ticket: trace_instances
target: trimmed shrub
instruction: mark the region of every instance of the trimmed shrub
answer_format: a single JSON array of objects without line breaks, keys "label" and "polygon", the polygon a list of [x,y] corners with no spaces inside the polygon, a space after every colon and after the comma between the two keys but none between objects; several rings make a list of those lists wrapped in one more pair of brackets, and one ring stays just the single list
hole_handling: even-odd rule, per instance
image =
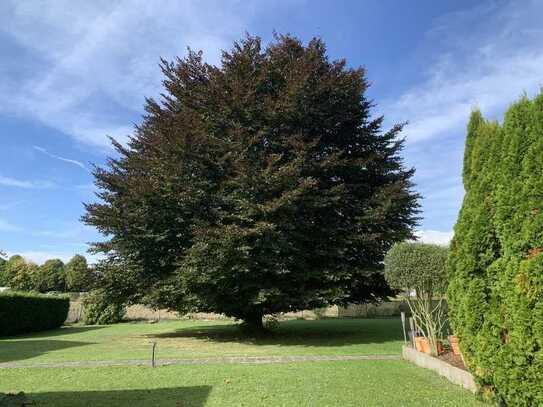
[{"label": "trimmed shrub", "polygon": [[503,124],[486,121],[479,112],[473,112],[468,126],[463,175],[466,193],[456,226],[448,262],[449,282],[448,296],[451,324],[459,339],[459,344],[467,364],[481,386],[483,394],[490,395],[501,404],[519,406],[543,406],[543,117],[543,92],[533,100],[524,97],[508,109]]},{"label": "trimmed shrub", "polygon": [[0,336],[11,335],[44,330],[60,327],[66,320],[69,308],[69,297],[7,291],[0,293]]},{"label": "trimmed shrub", "polygon": [[112,324],[121,322],[124,317],[126,312],[125,305],[120,303],[111,302],[102,290],[94,290],[83,300],[84,310],[83,320],[85,324],[92,325],[97,325]]},{"label": "trimmed shrub", "polygon": [[394,245],[385,256],[385,279],[392,288],[401,290],[401,296],[408,305],[417,328],[429,341],[432,354],[438,355],[438,341],[443,338],[443,333],[446,323],[446,309],[444,297],[447,288],[446,265],[448,249],[442,246],[413,242],[402,242]]}]

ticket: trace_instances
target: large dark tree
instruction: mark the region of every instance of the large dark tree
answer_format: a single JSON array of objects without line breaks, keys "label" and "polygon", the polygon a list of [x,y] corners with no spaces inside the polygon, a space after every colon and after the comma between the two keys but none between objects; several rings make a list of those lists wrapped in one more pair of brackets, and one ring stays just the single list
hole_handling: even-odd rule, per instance
[{"label": "large dark tree", "polygon": [[411,237],[417,210],[417,195],[411,191],[413,170],[404,169],[399,153],[403,143],[398,138],[401,124],[383,133],[382,117],[371,118],[371,102],[364,96],[368,85],[362,69],[348,69],[344,60],[329,62],[323,42],[316,38],[306,46],[291,36],[279,36],[264,50],[258,38],[249,37],[234,45],[232,51],[223,53],[221,67],[204,64],[201,53],[189,52],[188,57],[171,62],[162,61],[165,91],[160,102],[147,99],[146,114],[126,147],[113,142],[120,157],[109,160],[107,168],[96,168],[95,175],[102,202],[88,205],[84,221],[111,238],[94,249],[109,254],[102,283],[117,298],[184,311],[217,312],[239,318],[254,326],[261,326],[263,314],[340,304],[376,301],[391,293],[382,276],[382,257],[394,242]]}]

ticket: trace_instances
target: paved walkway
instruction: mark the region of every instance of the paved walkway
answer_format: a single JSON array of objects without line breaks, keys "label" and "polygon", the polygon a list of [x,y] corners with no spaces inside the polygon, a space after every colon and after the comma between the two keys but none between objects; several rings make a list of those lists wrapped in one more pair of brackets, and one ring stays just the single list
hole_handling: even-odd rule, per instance
[{"label": "paved walkway", "polygon": [[[189,359],[156,359],[155,366],[182,365],[232,364],[265,364],[282,363],[305,362],[336,361],[353,361],[376,360],[400,360],[400,355],[361,355],[357,356],[275,356],[233,357],[221,357]],[[97,367],[120,366],[150,366],[152,361],[148,360],[139,359],[134,359],[132,360],[81,361],[73,361],[44,363],[28,364],[17,362],[8,362],[0,363],[0,369],[17,368],[52,368],[75,367]]]}]

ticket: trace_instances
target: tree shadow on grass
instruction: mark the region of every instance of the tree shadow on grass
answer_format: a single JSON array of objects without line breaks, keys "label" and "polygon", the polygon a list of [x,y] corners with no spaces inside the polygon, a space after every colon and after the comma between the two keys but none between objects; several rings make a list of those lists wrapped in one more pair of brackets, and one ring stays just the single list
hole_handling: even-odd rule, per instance
[{"label": "tree shadow on grass", "polygon": [[33,358],[52,351],[55,351],[72,347],[78,347],[92,344],[87,342],[56,340],[0,340],[0,363],[13,362]]},{"label": "tree shadow on grass", "polygon": [[126,406],[133,407],[166,406],[183,406],[200,407],[204,406],[211,390],[212,386],[189,386],[185,387],[154,389],[116,390],[100,391],[73,391],[18,394],[0,396],[0,406],[12,407],[33,406],[76,407],[81,406],[104,407],[122,407]]},{"label": "tree shadow on grass", "polygon": [[5,339],[24,339],[45,338],[75,334],[102,329],[106,326],[64,326],[59,328],[48,330],[36,332],[31,332],[17,335],[7,336],[0,336],[0,344]]},{"label": "tree shadow on grass", "polygon": [[328,319],[313,321],[305,321],[297,320],[281,322],[278,328],[262,334],[248,334],[239,329],[239,324],[221,325],[205,325],[186,328],[164,333],[144,335],[149,338],[192,338],[216,342],[235,342],[253,345],[302,346],[319,346],[328,347],[352,345],[368,343],[384,343],[404,340],[400,320],[396,318],[384,318],[382,319]]}]

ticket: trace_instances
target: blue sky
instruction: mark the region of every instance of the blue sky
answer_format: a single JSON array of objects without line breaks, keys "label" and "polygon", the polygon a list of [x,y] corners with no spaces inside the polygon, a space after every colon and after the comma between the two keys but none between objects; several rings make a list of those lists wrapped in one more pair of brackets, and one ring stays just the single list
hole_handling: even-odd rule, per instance
[{"label": "blue sky", "polygon": [[526,92],[531,97],[543,87],[543,1],[397,1],[393,0],[339,1],[114,1],[4,1],[0,5],[0,248],[11,254],[20,253],[37,262],[53,257],[68,258],[77,253],[85,253],[88,242],[101,239],[96,231],[79,223],[84,202],[93,201],[91,163],[101,164],[111,152],[107,134],[123,141],[141,119],[144,96],[156,96],[161,92],[158,60],[185,54],[187,46],[203,50],[208,62],[217,63],[221,51],[248,32],[269,41],[274,31],[293,34],[306,41],[315,35],[323,38],[333,59],[346,58],[350,66],[364,66],[372,86],[368,93],[377,105],[374,113],[385,115],[387,125],[408,120],[407,147],[404,153],[407,164],[416,167],[417,190],[424,195],[420,235],[424,241],[448,242],[464,194],[460,177],[466,122],[473,107],[479,107],[486,117],[500,119],[507,106]]}]

